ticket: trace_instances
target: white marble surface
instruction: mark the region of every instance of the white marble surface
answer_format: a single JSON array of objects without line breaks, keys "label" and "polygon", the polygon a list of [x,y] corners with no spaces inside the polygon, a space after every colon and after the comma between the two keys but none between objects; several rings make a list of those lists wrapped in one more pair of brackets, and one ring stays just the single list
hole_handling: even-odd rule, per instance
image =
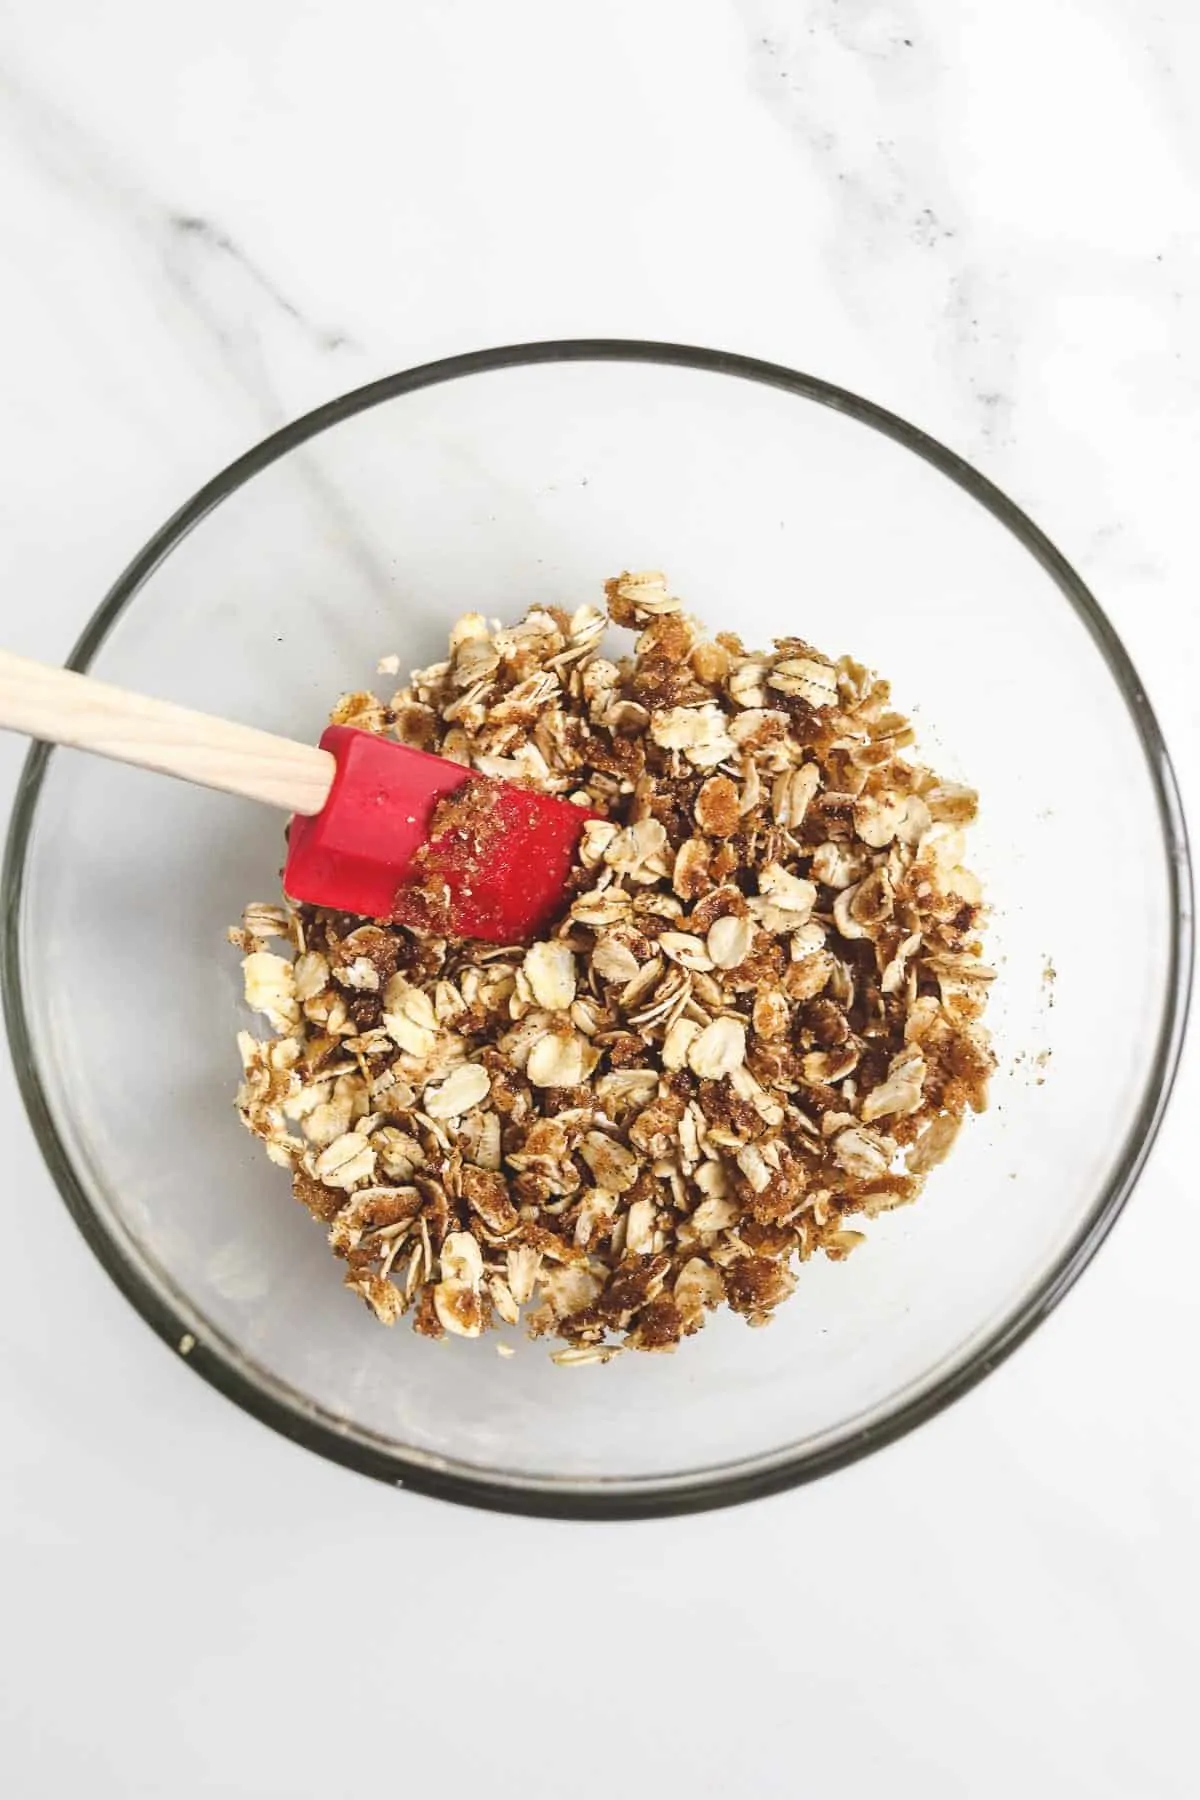
[{"label": "white marble surface", "polygon": [[[1195,487],[1200,418],[1200,13],[1183,0],[611,0],[585,9],[555,0],[213,1],[198,11],[137,0],[7,0],[0,12],[0,525],[4,642],[45,658],[64,655],[106,584],[153,527],[210,473],[274,425],[365,379],[440,353],[508,340],[595,333],[711,342],[796,364],[874,396],[967,454],[1033,512],[1091,582],[1141,667],[1193,800],[1198,789]],[[648,1526],[550,1526],[472,1514],[388,1492],[307,1456],[245,1418],[161,1351],[94,1264],[43,1173],[7,1069],[0,1076],[6,1230],[0,1272],[0,1781],[10,1794],[306,1799],[417,1783],[428,1792],[705,1794],[734,1783],[755,1795],[1171,1798],[1193,1793],[1199,1469],[1193,1378],[1200,1343],[1193,1056],[1149,1174],[1099,1262],[1034,1342],[951,1413],[883,1455],[810,1489],[734,1513]],[[20,751],[1,742],[5,804]]]}]

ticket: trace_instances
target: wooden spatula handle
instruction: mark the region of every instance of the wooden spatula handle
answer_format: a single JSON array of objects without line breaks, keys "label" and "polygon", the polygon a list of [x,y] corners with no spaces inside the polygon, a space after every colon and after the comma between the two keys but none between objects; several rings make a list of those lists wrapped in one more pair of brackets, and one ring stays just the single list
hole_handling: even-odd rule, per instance
[{"label": "wooden spatula handle", "polygon": [[0,726],[51,743],[73,747],[306,815],[319,813],[328,796],[337,764],[329,752],[166,702],[134,694],[73,672],[47,666],[0,649]]}]

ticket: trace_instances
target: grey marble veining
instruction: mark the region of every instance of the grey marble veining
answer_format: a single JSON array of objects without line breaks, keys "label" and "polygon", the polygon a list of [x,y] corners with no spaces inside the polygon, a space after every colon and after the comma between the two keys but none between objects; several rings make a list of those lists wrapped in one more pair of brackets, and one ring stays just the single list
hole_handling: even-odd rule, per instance
[{"label": "grey marble veining", "polygon": [[925,27],[925,8],[915,4],[863,9],[824,0],[775,36],[767,26],[787,10],[759,0],[743,0],[751,80],[756,93],[819,174],[827,193],[829,217],[821,248],[831,285],[864,330],[895,325],[898,310],[917,331],[932,335],[935,361],[958,392],[970,401],[972,437],[993,446],[1009,438],[1014,399],[1015,327],[1004,271],[973,228],[970,208],[958,192],[933,125],[941,82],[950,78]]}]

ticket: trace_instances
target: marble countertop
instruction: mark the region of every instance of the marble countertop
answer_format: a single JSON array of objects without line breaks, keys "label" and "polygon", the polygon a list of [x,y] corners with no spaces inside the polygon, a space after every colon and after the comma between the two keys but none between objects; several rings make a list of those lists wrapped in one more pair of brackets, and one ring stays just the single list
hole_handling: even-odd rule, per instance
[{"label": "marble countertop", "polygon": [[[1186,0],[613,0],[585,9],[554,0],[212,1],[198,14],[141,0],[8,0],[0,15],[0,530],[5,644],[59,659],[131,552],[210,474],[279,423],[362,381],[444,353],[508,341],[580,335],[655,337],[728,347],[800,367],[871,396],[964,453],[1027,508],[1081,570],[1126,641],[1160,712],[1188,800],[1199,796],[1195,493],[1200,431],[1200,13]],[[0,1772],[13,1795],[327,1797],[397,1782],[449,1793],[716,1793],[990,1800],[1021,1790],[1094,1800],[1191,1794],[1200,1467],[1192,1378],[1200,1346],[1200,1234],[1189,1133],[1200,1093],[1193,1054],[1148,1174],[1099,1261],[1030,1345],[951,1411],[885,1453],[811,1488],[739,1511],[659,1524],[566,1526],[483,1516],[387,1491],[309,1456],[256,1425],[161,1352],[89,1255],[44,1172],[6,1065],[0,1077],[8,1235],[0,1272]],[[3,740],[0,777],[7,805],[22,749]]]}]

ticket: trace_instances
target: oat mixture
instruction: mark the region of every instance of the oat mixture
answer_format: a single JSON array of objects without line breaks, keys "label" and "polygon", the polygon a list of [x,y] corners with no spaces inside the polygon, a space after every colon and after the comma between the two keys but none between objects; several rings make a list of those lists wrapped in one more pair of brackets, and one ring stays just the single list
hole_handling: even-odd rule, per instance
[{"label": "oat mixture", "polygon": [[[244,951],[245,997],[275,1034],[262,1041],[242,1032],[239,1110],[347,1265],[346,1282],[389,1325],[407,1311],[420,1334],[476,1337],[498,1320],[559,1340],[558,1362],[604,1360],[621,1349],[670,1350],[723,1304],[760,1326],[797,1285],[796,1266],[818,1252],[840,1260],[863,1239],[855,1222],[916,1198],[927,1173],[948,1154],[967,1109],[982,1110],[993,1058],[980,1020],[992,972],[981,959],[979,883],[961,862],[977,796],[906,757],[913,729],[890,705],[888,685],[846,656],[835,662],[796,637],[756,653],[727,631],[708,637],[654,572],[608,582],[607,610],[539,608],[505,629],[468,614],[453,629],[448,660],[418,672],[388,703],[362,692],[341,698],[332,720],[397,737],[493,776],[573,798],[606,816],[588,824],[561,923],[544,942],[506,948],[304,906],[252,905],[231,937]],[[632,655],[614,662],[600,652],[609,623],[638,632]]]}]

